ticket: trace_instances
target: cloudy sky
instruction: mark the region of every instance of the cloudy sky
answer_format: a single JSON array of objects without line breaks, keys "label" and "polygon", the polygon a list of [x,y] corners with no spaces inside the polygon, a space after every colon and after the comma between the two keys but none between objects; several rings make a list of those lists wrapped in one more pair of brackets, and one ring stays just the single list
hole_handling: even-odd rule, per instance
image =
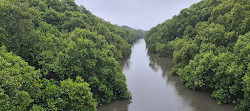
[{"label": "cloudy sky", "polygon": [[107,21],[111,22],[113,24],[124,25],[132,27],[138,29],[148,30],[153,27],[160,23],[164,22],[167,19],[169,19],[180,12],[182,8],[186,8],[188,7],[194,3],[201,1],[202,0],[75,0],[78,5],[83,5],[95,15],[100,17]]}]

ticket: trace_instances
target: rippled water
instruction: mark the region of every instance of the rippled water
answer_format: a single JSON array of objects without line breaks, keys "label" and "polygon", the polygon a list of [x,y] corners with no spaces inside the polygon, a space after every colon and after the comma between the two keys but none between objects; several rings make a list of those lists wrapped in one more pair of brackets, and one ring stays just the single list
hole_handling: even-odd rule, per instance
[{"label": "rippled water", "polygon": [[141,40],[137,41],[132,48],[132,52],[131,56],[128,60],[124,61],[123,67],[123,71],[127,79],[127,83],[128,87],[132,94],[132,101],[126,100],[122,100],[114,101],[108,104],[104,104],[103,106],[98,107],[98,111],[233,111],[233,105],[218,105],[216,101],[210,97],[208,93],[200,92],[193,91],[187,88],[182,84],[177,76],[170,75],[170,71],[173,66],[172,59],[167,57],[158,57],[152,54],[148,54],[147,51],[145,42],[142,38]]}]

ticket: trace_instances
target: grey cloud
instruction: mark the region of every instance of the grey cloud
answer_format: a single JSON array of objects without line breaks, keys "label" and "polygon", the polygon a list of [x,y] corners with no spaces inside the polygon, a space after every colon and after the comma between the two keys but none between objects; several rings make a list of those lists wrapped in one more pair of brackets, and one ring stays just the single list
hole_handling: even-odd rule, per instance
[{"label": "grey cloud", "polygon": [[126,25],[137,29],[141,29],[148,30],[153,27],[160,23],[161,23],[167,19],[169,19],[180,12],[180,10],[188,7],[194,3],[201,1],[202,0],[75,0],[78,5],[83,5],[94,14],[114,24],[122,25]]}]

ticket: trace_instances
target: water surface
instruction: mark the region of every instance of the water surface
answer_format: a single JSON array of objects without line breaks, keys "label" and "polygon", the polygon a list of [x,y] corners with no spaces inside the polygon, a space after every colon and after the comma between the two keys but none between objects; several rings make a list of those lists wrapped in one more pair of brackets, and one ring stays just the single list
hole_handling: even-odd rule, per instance
[{"label": "water surface", "polygon": [[208,93],[200,92],[193,91],[187,88],[182,84],[177,76],[170,75],[170,71],[173,66],[172,59],[167,57],[158,57],[152,54],[148,54],[147,51],[145,42],[142,38],[134,44],[132,48],[132,53],[130,58],[123,63],[123,71],[126,76],[127,80],[128,87],[132,94],[132,101],[126,100],[122,100],[114,101],[108,104],[98,107],[98,111],[233,111],[233,105],[218,105],[216,101],[210,97]]}]

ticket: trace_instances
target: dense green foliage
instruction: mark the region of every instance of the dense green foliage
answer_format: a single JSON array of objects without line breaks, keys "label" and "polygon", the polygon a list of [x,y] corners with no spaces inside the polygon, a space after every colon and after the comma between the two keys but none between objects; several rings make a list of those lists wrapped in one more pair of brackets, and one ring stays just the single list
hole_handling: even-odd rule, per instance
[{"label": "dense green foliage", "polygon": [[89,84],[85,82],[81,77],[77,76],[75,82],[71,79],[64,80],[60,82],[61,83],[52,80],[50,81],[47,79],[42,79],[42,75],[39,70],[35,70],[35,68],[28,65],[28,63],[21,59],[22,58],[6,51],[5,47],[1,47],[0,50],[0,92],[0,110],[6,111],[9,110],[13,111],[29,109],[32,110],[61,110],[69,108],[77,110],[77,109],[86,110],[95,110],[96,105],[95,99],[90,91]]},{"label": "dense green foliage", "polygon": [[97,105],[116,99],[130,99],[131,95],[127,88],[125,77],[119,65],[118,61],[129,56],[131,52],[131,45],[136,39],[140,38],[144,31],[132,29],[132,28],[116,26],[97,17],[92,14],[82,6],[79,6],[72,0],[0,0],[0,90],[0,110],[96,110]]},{"label": "dense green foliage", "polygon": [[250,0],[202,0],[201,2],[194,4],[189,8],[183,9],[180,14],[151,29],[146,35],[147,46],[150,52],[158,53],[160,56],[164,56],[168,55],[173,57],[173,62],[177,65],[170,71],[174,74],[178,74],[186,86],[194,90],[206,90],[211,92],[211,96],[218,100],[218,103],[232,103],[237,104],[236,109],[239,110],[246,111],[250,110],[250,92],[249,88],[250,84],[250,74],[249,70],[250,64]]}]

